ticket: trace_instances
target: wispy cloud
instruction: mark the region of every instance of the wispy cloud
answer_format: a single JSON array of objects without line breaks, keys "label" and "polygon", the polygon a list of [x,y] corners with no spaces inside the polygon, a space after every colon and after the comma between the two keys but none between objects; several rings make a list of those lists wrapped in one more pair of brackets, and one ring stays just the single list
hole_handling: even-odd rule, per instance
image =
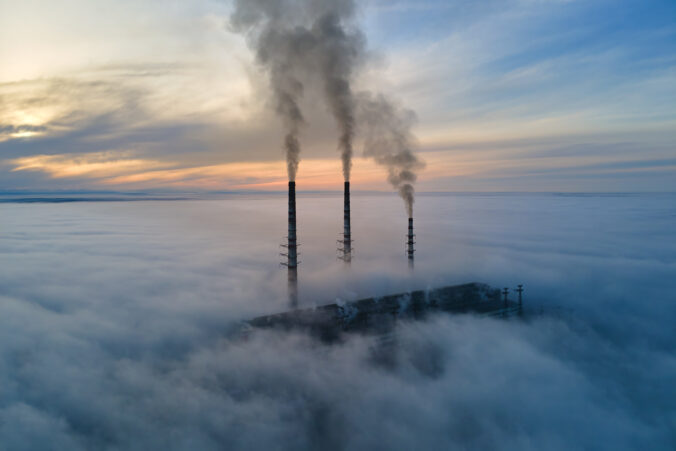
[{"label": "wispy cloud", "polygon": [[158,161],[124,158],[124,153],[116,153],[112,154],[104,153],[87,154],[75,156],[57,155],[38,155],[10,160],[10,164],[14,165],[13,171],[40,171],[45,172],[54,178],[76,177],[93,178],[111,177],[122,173],[135,172],[141,170],[161,168],[169,165]]},{"label": "wispy cloud", "polygon": [[[375,53],[381,55],[361,73],[358,86],[391,92],[415,109],[420,119],[415,131],[423,151],[449,152],[434,158],[476,164],[491,168],[537,150],[508,144],[538,140],[541,170],[556,169],[563,146],[573,146],[567,165],[574,168],[576,158],[605,158],[609,164],[627,159],[650,161],[666,157],[665,136],[673,142],[676,119],[674,35],[666,19],[674,9],[670,2],[622,0],[619,6],[605,0],[578,2],[497,0],[488,2],[367,2],[360,16]],[[241,38],[227,31],[228,5],[199,2],[161,7],[153,0],[136,4],[105,2],[109,16],[95,14],[89,3],[73,0],[60,11],[35,0],[9,6],[14,14],[3,15],[0,44],[13,41],[13,47],[0,47],[3,60],[13,61],[0,84],[0,156],[3,168],[11,168],[10,160],[51,155],[76,160],[80,154],[119,154],[112,158],[159,162],[176,170],[232,164],[278,161],[282,157],[279,125],[271,113],[268,87]],[[336,157],[336,131],[327,112],[316,99],[308,98],[305,106],[310,122],[303,135],[303,157],[314,161]],[[90,186],[101,182],[97,177],[40,178],[40,171],[3,172],[0,183],[5,189],[39,183],[45,189],[63,182]],[[421,185],[452,190],[462,185],[458,169],[451,165],[431,166],[420,174]],[[36,12],[43,7],[54,13],[50,22]],[[33,29],[41,29],[39,43],[31,34]],[[477,155],[471,154],[479,147],[491,150]],[[615,186],[622,186],[622,175],[618,173]],[[646,175],[645,188],[655,184]],[[167,179],[156,177],[158,188]],[[571,177],[570,190],[578,183]],[[608,150],[617,143],[617,153]]]}]

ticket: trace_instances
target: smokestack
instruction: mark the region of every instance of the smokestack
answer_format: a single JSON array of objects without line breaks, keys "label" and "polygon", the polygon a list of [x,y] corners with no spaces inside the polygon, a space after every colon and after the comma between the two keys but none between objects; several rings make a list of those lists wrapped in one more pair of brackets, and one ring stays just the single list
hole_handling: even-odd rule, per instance
[{"label": "smokestack", "polygon": [[352,250],[350,208],[350,182],[345,180],[344,185],[344,223],[343,240],[339,240],[339,242],[343,247],[338,250],[343,252],[341,257],[346,263],[350,263]]},{"label": "smokestack", "polygon": [[415,236],[413,232],[413,218],[409,216],[408,223],[408,238],[406,243],[407,245],[407,254],[410,264],[412,264],[414,259],[414,251],[415,253],[414,245],[415,243],[414,238]]},{"label": "smokestack", "polygon": [[296,210],[295,187],[295,181],[290,181],[288,185],[288,229],[288,265],[289,269],[293,268],[297,268],[297,246],[296,223]]},{"label": "smokestack", "polygon": [[296,224],[296,210],[295,181],[289,181],[288,188],[288,234],[286,247],[289,253],[281,255],[287,256],[288,282],[289,299],[292,307],[297,307],[298,303],[297,276],[297,270],[298,262]]}]

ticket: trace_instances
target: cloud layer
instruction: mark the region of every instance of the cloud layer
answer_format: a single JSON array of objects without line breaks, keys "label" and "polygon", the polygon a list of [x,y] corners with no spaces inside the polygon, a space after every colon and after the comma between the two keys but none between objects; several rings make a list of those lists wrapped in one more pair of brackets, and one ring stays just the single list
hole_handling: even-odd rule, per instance
[{"label": "cloud layer", "polygon": [[359,244],[350,272],[335,260],[334,240],[340,230],[341,197],[300,196],[299,235],[304,251],[300,275],[301,303],[306,305],[479,279],[499,287],[525,283],[527,306],[534,315],[526,322],[467,317],[440,317],[428,323],[403,324],[397,332],[393,363],[382,365],[374,356],[380,346],[375,339],[355,337],[336,347],[321,346],[302,336],[259,332],[242,341],[229,338],[239,319],[286,309],[285,278],[275,259],[285,220],[284,197],[238,196],[220,200],[158,202],[3,205],[3,234],[0,240],[0,331],[0,441],[6,449],[255,449],[470,449],[673,448],[676,402],[671,385],[676,373],[673,353],[675,308],[668,295],[674,291],[673,196],[508,196],[504,195],[420,196],[416,207],[418,249],[415,274],[409,274],[403,251],[406,221],[396,196],[353,196],[353,229]]}]

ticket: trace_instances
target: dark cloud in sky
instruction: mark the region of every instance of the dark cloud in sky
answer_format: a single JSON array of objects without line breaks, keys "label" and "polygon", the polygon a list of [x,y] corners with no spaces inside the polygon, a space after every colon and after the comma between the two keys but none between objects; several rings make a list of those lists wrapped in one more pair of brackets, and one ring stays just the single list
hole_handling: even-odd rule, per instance
[{"label": "dark cloud in sky", "polygon": [[[48,113],[51,118],[43,126],[30,125],[21,120],[0,119],[0,190],[101,189],[96,180],[75,176],[56,180],[45,173],[30,171],[11,172],[15,165],[10,160],[37,155],[66,155],[71,158],[99,152],[124,153],[124,157],[154,160],[181,167],[243,161],[277,161],[280,157],[279,139],[281,128],[274,114],[263,108],[251,120],[217,121],[215,115],[197,112],[159,118],[154,113],[158,103],[175,101],[134,80],[153,80],[163,86],[166,77],[189,72],[190,67],[170,65],[124,65],[90,70],[90,77],[45,79],[4,84],[0,85],[0,117],[10,118],[13,111]],[[672,174],[672,133],[656,131],[649,134],[629,131],[620,134],[597,133],[474,142],[451,145],[422,143],[421,150],[432,156],[436,152],[455,153],[466,161],[482,160],[481,172],[420,181],[422,190],[444,190],[477,191],[510,189],[517,191],[546,190],[559,191],[581,190],[624,191],[638,190],[661,191],[675,189]],[[312,157],[332,159],[335,155],[335,127],[322,102],[310,92],[305,106],[313,124],[304,133],[305,142],[312,150]],[[592,167],[583,159],[610,158],[605,167]],[[36,133],[29,138],[11,137],[15,134],[28,131]],[[262,85],[262,80],[252,79],[253,84]]]},{"label": "dark cloud in sky", "polygon": [[0,135],[10,135],[18,133],[33,132],[41,132],[46,131],[46,127],[44,126],[29,125],[25,124],[19,125],[0,125]]},{"label": "dark cloud in sky", "polygon": [[[87,157],[102,152],[110,152],[111,158],[140,159],[152,160],[183,168],[246,161],[277,161],[279,157],[279,127],[274,117],[266,111],[256,113],[256,120],[244,123],[240,120],[223,121],[211,113],[195,112],[158,117],[154,112],[157,108],[157,104],[168,100],[146,86],[114,75],[121,71],[139,73],[141,78],[151,68],[131,66],[125,70],[123,66],[103,69],[92,72],[101,79],[95,80],[66,78],[0,85],[0,117],[7,116],[13,111],[31,111],[38,106],[54,115],[46,124],[39,127],[13,124],[2,125],[0,132],[0,189],[90,189],[97,186],[95,180],[74,175],[65,179],[51,179],[48,174],[29,171],[11,172],[16,165],[12,160],[39,155],[64,155],[69,158]],[[329,138],[333,125],[322,107],[308,109],[315,119],[312,130],[306,134],[307,141],[313,148],[315,157],[335,155],[334,144]],[[161,72],[151,72],[159,80],[172,74],[172,70],[183,71],[187,69],[160,66]],[[12,137],[11,134],[22,131],[40,132],[28,138]]]},{"label": "dark cloud in sky", "polygon": [[150,94],[147,89],[117,80],[104,78],[97,80],[59,78],[40,81],[26,82],[23,90],[14,85],[9,89],[5,86],[0,99],[4,105],[0,115],[8,115],[13,111],[42,114],[44,109],[52,116],[47,123],[31,131],[47,132],[27,139],[16,139],[0,142],[0,151],[5,159],[36,155],[77,154],[104,151],[127,151],[134,148],[141,149],[150,144],[160,145],[170,153],[169,144],[185,135],[185,129],[198,124],[182,123],[164,123],[148,116],[146,103]]},{"label": "dark cloud in sky", "polygon": [[325,231],[340,217],[341,197],[299,196],[306,262],[301,279],[301,301],[305,305],[386,293],[411,288],[481,280],[499,287],[525,283],[527,307],[539,314],[525,322],[469,317],[439,317],[427,323],[403,324],[397,332],[396,365],[387,368],[372,362],[373,339],[355,337],[335,347],[324,347],[302,336],[259,332],[242,341],[227,338],[240,319],[285,309],[285,279],[276,262],[277,239],[265,239],[284,229],[284,197],[238,196],[216,201],[2,205],[3,229],[0,241],[0,436],[4,449],[429,449],[672,449],[675,443],[676,397],[671,387],[676,371],[673,349],[676,308],[672,301],[675,246],[673,195],[613,196],[493,195],[421,196],[417,204],[419,254],[414,275],[408,275],[400,225],[381,218],[399,216],[400,202],[393,196],[353,196],[354,225],[364,237],[353,272],[347,274],[334,258],[333,246]]}]

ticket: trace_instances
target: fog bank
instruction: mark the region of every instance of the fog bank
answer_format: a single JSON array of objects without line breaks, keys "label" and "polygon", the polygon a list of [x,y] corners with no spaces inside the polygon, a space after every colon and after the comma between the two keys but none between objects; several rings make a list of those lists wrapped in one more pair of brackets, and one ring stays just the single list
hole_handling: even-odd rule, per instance
[{"label": "fog bank", "polygon": [[287,309],[285,274],[276,258],[285,226],[285,203],[276,196],[233,196],[219,200],[111,202],[52,204],[0,204],[2,223],[0,244],[0,439],[3,449],[544,449],[672,449],[676,443],[676,395],[671,385],[676,376],[675,331],[676,209],[673,195],[421,195],[416,204],[417,255],[415,273],[409,273],[404,254],[405,225],[397,196],[353,196],[352,204],[356,254],[350,270],[336,260],[334,231],[342,219],[342,196],[299,195],[299,240],[303,246],[299,273],[301,304],[306,306],[424,287],[481,280],[497,287],[525,284],[525,301],[532,314],[525,322],[449,315],[398,327],[393,365],[381,365],[374,359],[375,339],[357,336],[330,348],[301,335],[257,332],[244,341],[231,339],[229,333],[241,319]]}]

